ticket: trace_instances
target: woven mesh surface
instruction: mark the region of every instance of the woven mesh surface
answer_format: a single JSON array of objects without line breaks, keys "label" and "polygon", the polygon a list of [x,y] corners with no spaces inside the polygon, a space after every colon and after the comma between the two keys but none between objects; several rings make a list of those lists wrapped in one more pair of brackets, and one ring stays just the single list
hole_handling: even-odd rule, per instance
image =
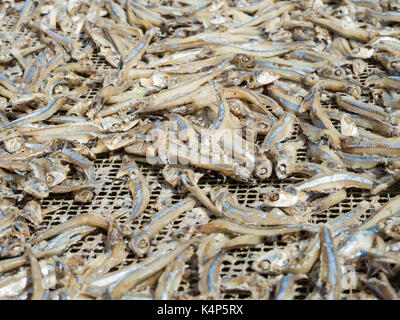
[{"label": "woven mesh surface", "polygon": [[[104,182],[101,189],[89,204],[76,203],[71,194],[51,194],[49,198],[40,201],[43,210],[56,206],[63,205],[59,209],[44,216],[44,222],[36,229],[38,233],[52,227],[77,215],[87,213],[99,213],[105,216],[115,215],[124,212],[117,220],[134,231],[138,230],[148,223],[157,210],[155,206],[165,181],[161,173],[161,168],[142,163],[138,164],[142,172],[155,186],[152,190],[150,202],[144,214],[128,225],[127,220],[127,213],[132,206],[131,194],[122,179],[117,179],[116,175],[122,163],[121,154],[112,154],[100,155],[94,163],[96,169],[97,177]],[[227,187],[236,197],[241,204],[250,204],[256,201],[262,200],[257,188],[269,186],[281,187],[300,182],[305,177],[294,175],[286,179],[280,180],[273,177],[253,185],[243,183],[212,173],[207,173],[198,181],[201,187],[217,185]],[[230,276],[250,275],[253,271],[251,267],[256,255],[270,250],[274,247],[283,247],[287,244],[278,237],[274,239],[268,239],[262,244],[249,248],[235,249],[228,251],[227,258],[223,263],[221,277]],[[363,200],[370,201],[372,197],[368,191],[357,189],[347,189],[347,199],[325,211],[312,216],[312,222],[318,223],[327,221],[353,209]],[[104,247],[106,235],[98,231],[85,237],[66,251],[65,255],[80,255],[85,258],[93,258],[104,251]],[[152,250],[156,249],[158,245],[176,237],[182,221],[183,214],[159,232],[152,243]],[[304,280],[298,280],[296,284],[296,299],[304,299],[311,289],[310,284]],[[106,61],[94,52],[90,59],[99,71],[109,72],[112,68]],[[364,84],[367,77],[383,70],[373,63],[369,62],[367,70],[356,79]],[[380,203],[384,203],[400,193],[398,189],[392,187],[378,195]],[[1,32],[6,33],[10,31],[16,21],[14,16],[4,18],[1,28]],[[39,42],[35,33],[23,27],[17,36],[32,39],[32,44],[38,44]],[[192,281],[183,280],[179,291],[196,290],[197,282],[194,276]],[[143,260],[130,253],[119,267],[112,270],[116,270],[133,262],[139,262]],[[306,145],[297,151],[297,161],[309,161]],[[223,299],[244,299],[248,297],[244,294],[224,293]],[[329,100],[323,103],[324,108],[337,108],[333,93]],[[175,191],[172,198],[172,204],[178,202],[186,196]],[[89,91],[82,99],[92,99],[95,95],[100,86]],[[367,92],[362,92],[362,101],[372,101],[373,97]],[[89,41],[84,36],[74,37],[83,46]],[[296,125],[290,140],[296,140],[299,134],[299,129]],[[8,75],[13,78],[21,75],[15,72]],[[366,215],[361,217],[364,221],[371,214],[368,210]],[[343,291],[343,299],[347,297],[348,291]],[[3,45],[10,46],[8,42],[4,40]]]}]

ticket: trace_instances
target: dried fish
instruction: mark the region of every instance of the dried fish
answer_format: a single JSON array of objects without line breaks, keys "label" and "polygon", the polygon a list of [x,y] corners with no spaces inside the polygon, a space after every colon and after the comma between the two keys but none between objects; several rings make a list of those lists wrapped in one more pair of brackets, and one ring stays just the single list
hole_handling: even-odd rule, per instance
[{"label": "dried fish", "polygon": [[133,234],[130,241],[130,247],[138,256],[142,256],[146,254],[150,248],[151,243],[151,239],[166,225],[176,218],[181,214],[192,208],[196,204],[196,200],[189,197],[166,209],[160,212],[153,217],[150,223],[145,226],[139,231]]},{"label": "dried fish", "polygon": [[127,160],[122,167],[116,177],[119,178],[124,175],[128,175],[129,183],[128,183],[131,194],[134,201],[134,207],[132,212],[130,215],[130,220],[134,220],[143,213],[147,206],[150,200],[150,189],[147,181],[141,173],[137,167],[136,162]]},{"label": "dried fish", "polygon": [[[399,299],[395,279],[399,263],[399,200],[395,193],[400,176],[400,75],[399,4],[396,0],[299,1],[121,0],[23,1],[0,1],[0,186],[0,298],[21,299],[225,299],[227,293],[257,299],[298,299],[297,286],[307,285],[308,299]],[[254,263],[237,251],[246,251],[254,245]],[[245,270],[238,278],[223,270]]]}]

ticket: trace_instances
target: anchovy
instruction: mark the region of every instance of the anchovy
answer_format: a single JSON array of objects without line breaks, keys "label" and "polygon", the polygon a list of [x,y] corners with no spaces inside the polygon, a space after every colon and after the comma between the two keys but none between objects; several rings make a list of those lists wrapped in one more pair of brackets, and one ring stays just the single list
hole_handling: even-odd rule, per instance
[{"label": "anchovy", "polygon": [[132,211],[130,215],[130,219],[133,220],[140,216],[144,211],[147,207],[150,201],[150,188],[144,176],[142,175],[134,162],[127,161],[122,167],[115,177],[119,178],[124,175],[128,175],[129,179],[128,185],[130,189],[132,197],[134,200],[134,206]]},{"label": "anchovy", "polygon": [[340,263],[337,256],[336,252],[336,248],[334,242],[332,238],[332,234],[328,226],[321,226],[320,237],[321,257],[321,261],[320,272],[318,281],[317,286],[325,293],[321,293],[321,295],[324,299],[329,300],[339,300],[341,295],[341,281],[342,283]]},{"label": "anchovy", "polygon": [[372,189],[375,184],[374,179],[351,173],[327,173],[315,176],[309,180],[297,184],[294,188],[301,191],[318,191],[322,192],[327,191],[332,189],[345,188],[354,188]]},{"label": "anchovy", "polygon": [[55,99],[50,103],[44,107],[37,110],[23,117],[19,118],[4,125],[0,128],[1,132],[8,128],[13,127],[17,125],[36,122],[42,121],[47,119],[51,117],[55,113],[60,110],[64,103],[71,99],[68,97],[60,97]]},{"label": "anchovy", "polygon": [[91,226],[108,230],[108,222],[102,217],[90,214],[82,214],[75,217],[54,227],[40,233],[28,241],[33,244],[38,243],[43,240],[56,236],[61,233],[73,228],[81,226]]},{"label": "anchovy", "polygon": [[154,274],[165,267],[184,251],[188,247],[193,244],[194,240],[190,240],[183,243],[179,243],[176,248],[169,252],[165,253],[156,260],[153,260],[136,269],[134,269],[128,273],[120,280],[116,284],[109,287],[108,292],[112,299],[120,299],[126,294],[128,290],[132,288],[137,284]]},{"label": "anchovy", "polygon": [[188,210],[192,209],[195,204],[196,204],[196,200],[189,197],[175,204],[160,212],[153,216],[150,223],[146,225],[138,232],[132,235],[130,243],[131,248],[137,255],[142,256],[146,254],[150,248],[152,238],[160,231],[169,223],[180,215]]},{"label": "anchovy", "polygon": [[231,194],[226,192],[222,192],[216,196],[216,207],[220,209],[222,213],[225,217],[234,221],[252,224],[257,226],[288,225],[300,222],[291,217],[275,211],[267,212],[262,211],[246,207],[238,204],[234,199]]},{"label": "anchovy", "polygon": [[275,144],[287,138],[292,132],[294,123],[296,118],[293,114],[289,113],[284,113],[277,122],[273,125],[268,134],[265,138],[263,143],[261,147],[261,151],[264,152],[269,150],[274,147]]}]

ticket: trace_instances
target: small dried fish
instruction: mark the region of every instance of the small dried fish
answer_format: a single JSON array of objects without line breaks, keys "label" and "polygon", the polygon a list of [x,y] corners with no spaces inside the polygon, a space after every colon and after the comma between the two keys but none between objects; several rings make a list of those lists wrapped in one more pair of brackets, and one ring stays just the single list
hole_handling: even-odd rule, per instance
[{"label": "small dried fish", "polygon": [[[0,164],[0,299],[225,299],[230,293],[255,299],[299,299],[297,286],[307,282],[310,290],[307,299],[398,299],[395,282],[399,263],[399,198],[394,196],[400,176],[400,76],[399,4],[398,0],[292,1],[129,0],[0,1]],[[229,263],[246,273],[235,278],[230,273]],[[251,245],[255,257],[245,255]]]}]

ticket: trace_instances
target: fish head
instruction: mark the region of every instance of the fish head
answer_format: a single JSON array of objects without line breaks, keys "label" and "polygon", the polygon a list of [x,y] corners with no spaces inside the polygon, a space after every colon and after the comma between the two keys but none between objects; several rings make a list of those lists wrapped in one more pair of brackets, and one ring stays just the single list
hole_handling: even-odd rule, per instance
[{"label": "fish head", "polygon": [[252,265],[252,269],[261,274],[280,274],[286,271],[289,265],[290,259],[288,252],[282,249],[272,249],[266,253],[259,255],[255,260]]},{"label": "fish head", "polygon": [[322,68],[317,70],[317,71],[319,75],[324,77],[333,79],[340,80],[344,79],[346,75],[346,71],[342,68],[340,67],[330,66],[328,67]]},{"label": "fish head", "polygon": [[170,165],[165,165],[162,171],[163,178],[174,187],[181,181],[181,171],[179,168],[168,166]]},{"label": "fish head", "polygon": [[21,149],[23,147],[25,140],[24,138],[20,137],[13,137],[15,138],[11,138],[4,141],[4,145],[7,152],[12,153],[14,153]]},{"label": "fish head", "polygon": [[345,86],[345,90],[347,94],[353,96],[358,99],[361,97],[361,89],[360,87],[353,84],[348,84]]},{"label": "fish head", "polygon": [[225,187],[219,186],[215,186],[217,187],[213,187],[210,191],[210,198],[212,202],[216,202],[215,201],[222,198],[223,196],[229,192],[227,188]]},{"label": "fish head", "polygon": [[374,17],[370,16],[369,16],[366,22],[370,25],[374,26],[375,27],[381,26],[380,25],[380,23],[378,19]]},{"label": "fish head", "polygon": [[358,76],[366,71],[368,66],[368,63],[361,59],[353,59],[352,62],[352,69],[355,75]]},{"label": "fish head", "polygon": [[290,41],[292,38],[292,34],[291,32],[286,30],[281,29],[279,30],[275,30],[270,32],[266,32],[265,35],[270,41],[279,42],[283,42]]},{"label": "fish head", "polygon": [[392,61],[389,66],[390,68],[391,70],[392,68],[392,72],[400,72],[400,59],[395,59],[397,60]]},{"label": "fish head", "polygon": [[239,166],[234,166],[234,173],[232,177],[238,180],[238,181],[247,182],[251,180],[251,171],[246,167],[238,165]]},{"label": "fish head", "polygon": [[384,219],[382,219],[378,224],[379,229],[386,235],[391,238],[396,240],[400,240],[400,216],[394,216]]},{"label": "fish head", "polygon": [[42,180],[38,179],[30,179],[25,183],[24,187],[24,191],[32,195],[37,198],[42,199],[43,199],[49,196],[49,189],[47,183]]},{"label": "fish head", "polygon": [[74,198],[75,201],[83,203],[87,203],[93,199],[94,193],[89,189],[84,189],[75,193]]},{"label": "fish head", "polygon": [[389,10],[392,11],[400,12],[400,1],[398,0],[390,0],[389,5]]},{"label": "fish head", "polygon": [[260,72],[259,72],[251,79],[250,84],[251,88],[258,88],[262,86],[267,85],[272,83],[280,78],[280,75],[276,73],[269,71],[265,70]]},{"label": "fish head", "polygon": [[289,167],[295,163],[295,158],[293,157],[281,157],[276,160],[275,171],[276,174],[279,179],[283,179],[287,177],[288,177],[289,173],[288,171]]},{"label": "fish head", "polygon": [[247,108],[243,101],[239,99],[233,99],[229,101],[228,100],[229,107],[232,114],[237,117],[243,117],[248,114],[247,113],[246,110]]},{"label": "fish head", "polygon": [[304,192],[295,189],[291,187],[280,188],[282,189],[274,188],[268,188],[264,191],[263,196],[265,204],[270,207],[291,207],[301,202],[305,201],[306,196]]},{"label": "fish head", "polygon": [[395,252],[400,253],[400,242],[397,240],[396,240],[392,239],[394,240],[389,240],[386,244],[386,251],[389,252]]},{"label": "fish head", "polygon": [[352,54],[354,58],[363,59],[367,59],[371,58],[374,54],[375,53],[375,49],[373,48],[361,47],[357,47],[352,50]]},{"label": "fish head", "polygon": [[30,236],[31,234],[29,227],[26,221],[18,220],[20,221],[16,221],[13,226],[14,231],[13,231],[12,235],[23,240],[24,240]]},{"label": "fish head", "polygon": [[114,117],[109,116],[101,119],[100,124],[101,128],[106,132],[119,132],[120,130],[121,125],[122,121],[121,120]]},{"label": "fish head", "polygon": [[116,178],[119,179],[123,177],[124,176],[129,176],[133,174],[134,174],[134,164],[129,160],[125,160],[120,169],[116,175]]},{"label": "fish head", "polygon": [[23,210],[24,214],[23,214],[26,219],[37,225],[41,224],[43,220],[42,216],[42,212],[40,204],[35,200],[31,200],[24,206]]},{"label": "fish head", "polygon": [[341,129],[341,133],[346,136],[358,136],[358,130],[356,125],[351,119],[349,115],[345,113],[343,113],[341,117],[340,123]]},{"label": "fish head", "polygon": [[102,48],[102,54],[105,60],[111,64],[114,68],[120,68],[121,62],[121,57],[119,54],[108,48]]},{"label": "fish head", "polygon": [[233,58],[232,62],[239,67],[247,68],[251,68],[255,66],[255,60],[253,56],[251,56],[244,54],[238,54]]},{"label": "fish head", "polygon": [[332,15],[339,18],[341,17],[345,17],[351,14],[350,9],[348,6],[340,6],[338,7],[332,11]]},{"label": "fish head", "polygon": [[116,149],[119,148],[120,144],[125,142],[123,136],[119,135],[112,135],[112,136],[104,138],[103,141],[104,145],[107,149],[111,151]]},{"label": "fish head", "polygon": [[270,177],[272,173],[272,166],[271,161],[267,158],[266,158],[261,161],[256,163],[254,172],[253,173],[254,176],[261,180],[262,180],[266,179]]},{"label": "fish head", "polygon": [[370,91],[373,97],[373,99],[381,103],[383,103],[382,100],[383,102],[384,89],[378,88],[372,88]]},{"label": "fish head", "polygon": [[66,115],[69,116],[79,116],[79,117],[83,115],[85,111],[89,109],[91,102],[92,101],[88,101],[84,100],[86,101],[79,101],[79,102],[74,104],[67,112]]},{"label": "fish head", "polygon": [[151,76],[152,83],[152,87],[155,87],[159,89],[162,89],[167,87],[170,80],[170,76],[168,74],[162,73],[157,73]]},{"label": "fish head", "polygon": [[57,166],[48,171],[45,176],[46,182],[49,187],[53,187],[61,183],[67,178],[68,171],[66,168]]},{"label": "fish head", "polygon": [[150,248],[151,242],[151,237],[148,233],[142,232],[138,232],[133,234],[129,242],[129,247],[138,257],[142,257],[146,255],[148,252]]},{"label": "fish head", "polygon": [[308,86],[314,86],[319,80],[319,76],[315,74],[310,74],[305,77],[304,84]]},{"label": "fish head", "polygon": [[32,92],[28,92],[20,94],[19,94],[9,100],[9,104],[14,108],[18,106],[34,103],[38,102],[40,99],[40,95],[33,94]]},{"label": "fish head", "polygon": [[72,58],[78,61],[82,60],[88,57],[87,56],[87,55],[85,51],[78,49],[77,50],[76,48],[72,50],[71,55]]}]

